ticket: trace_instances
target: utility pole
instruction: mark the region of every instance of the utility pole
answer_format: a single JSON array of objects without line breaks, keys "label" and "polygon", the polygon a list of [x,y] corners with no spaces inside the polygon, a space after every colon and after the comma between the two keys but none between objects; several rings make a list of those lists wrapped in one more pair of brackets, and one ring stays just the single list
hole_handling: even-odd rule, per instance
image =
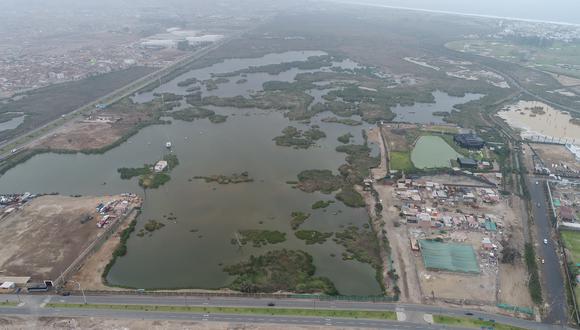
[{"label": "utility pole", "polygon": [[76,281],[72,281],[71,279],[71,282],[75,283],[79,286],[78,287],[82,294],[84,303],[86,306],[87,302],[86,297],[83,289],[82,288],[80,283]]}]

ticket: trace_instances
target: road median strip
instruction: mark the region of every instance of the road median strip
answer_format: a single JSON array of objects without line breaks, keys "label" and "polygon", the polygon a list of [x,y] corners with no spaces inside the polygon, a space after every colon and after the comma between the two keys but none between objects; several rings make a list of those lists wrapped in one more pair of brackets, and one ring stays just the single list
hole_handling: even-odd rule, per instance
[{"label": "road median strip", "polygon": [[280,308],[228,307],[217,307],[183,306],[153,305],[95,304],[50,303],[49,303],[45,307],[52,308],[70,308],[93,309],[124,310],[151,312],[172,312],[195,313],[241,314],[273,315],[278,316],[298,316],[325,317],[373,319],[396,320],[396,314],[391,311],[373,311],[351,310],[336,310],[314,309]]},{"label": "road median strip", "polygon": [[487,328],[497,330],[526,330],[523,328],[514,326],[500,323],[496,323],[495,321],[478,319],[479,318],[455,317],[448,316],[442,315],[434,315],[433,319],[436,324],[446,325],[451,326],[468,328],[483,329]]}]

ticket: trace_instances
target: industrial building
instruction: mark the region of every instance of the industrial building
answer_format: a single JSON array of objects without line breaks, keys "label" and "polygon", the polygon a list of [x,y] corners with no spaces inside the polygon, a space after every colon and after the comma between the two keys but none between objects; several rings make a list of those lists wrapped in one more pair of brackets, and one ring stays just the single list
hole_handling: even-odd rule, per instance
[{"label": "industrial building", "polygon": [[461,147],[469,149],[480,149],[484,147],[485,143],[483,139],[476,135],[471,133],[467,133],[469,134],[458,134],[454,136],[454,142],[461,146]]},{"label": "industrial building", "polygon": [[457,161],[461,168],[477,168],[478,164],[475,160],[468,158],[459,157],[458,159],[457,157]]}]

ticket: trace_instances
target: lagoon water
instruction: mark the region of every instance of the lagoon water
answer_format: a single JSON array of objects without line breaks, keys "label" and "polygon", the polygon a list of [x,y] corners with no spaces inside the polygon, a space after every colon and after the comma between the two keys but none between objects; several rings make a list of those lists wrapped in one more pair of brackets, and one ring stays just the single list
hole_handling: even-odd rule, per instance
[{"label": "lagoon water", "polygon": [[[382,293],[375,277],[375,271],[370,265],[351,260],[342,260],[343,247],[330,240],[323,244],[308,245],[296,238],[290,227],[291,212],[300,211],[313,214],[300,228],[336,232],[349,225],[363,226],[369,221],[365,208],[350,208],[337,201],[326,209],[311,210],[311,206],[315,201],[333,199],[333,195],[301,192],[285,182],[296,180],[298,172],[308,169],[330,169],[336,173],[339,166],[345,162],[345,154],[336,152],[337,137],[348,132],[355,136],[354,143],[362,143],[361,126],[353,127],[335,123],[323,123],[320,119],[333,114],[321,113],[312,119],[311,125],[318,125],[328,136],[316,142],[317,146],[304,150],[276,146],[272,139],[280,134],[283,128],[290,125],[306,130],[307,124],[291,122],[278,111],[209,107],[217,113],[229,116],[225,123],[213,124],[206,119],[189,122],[174,120],[168,125],[151,126],[143,129],[123,144],[101,155],[40,154],[0,176],[0,193],[24,192],[96,195],[135,192],[145,197],[142,213],[138,219],[137,232],[150,218],[162,221],[167,225],[150,236],[140,237],[133,235],[128,242],[128,254],[118,260],[107,277],[112,284],[141,288],[217,288],[226,286],[232,279],[223,271],[223,267],[273,249],[298,249],[306,251],[313,256],[317,275],[330,277],[341,294],[370,295]],[[273,54],[251,59],[232,59],[204,68],[188,72],[150,92],[134,96],[136,102],[145,102],[152,99],[154,93],[167,92],[185,95],[187,87],[178,87],[177,83],[191,77],[201,80],[210,78],[212,73],[230,72],[251,66],[302,60],[324,52],[303,51]],[[158,189],[142,191],[136,180],[121,180],[117,169],[121,167],[137,167],[157,161],[167,152],[165,141],[172,141],[174,151],[181,163],[171,173],[172,180]],[[209,92],[202,87],[203,94],[224,96],[247,95],[253,90],[261,89],[262,83],[269,80],[292,81],[297,73],[306,71],[292,69],[277,75],[258,73],[245,75],[246,83],[236,83],[242,76],[230,77],[230,82],[218,85],[218,89]],[[247,245],[240,249],[231,242],[237,230],[263,229],[285,231],[287,240],[283,243],[257,248]],[[195,176],[239,173],[247,170],[256,181],[249,183],[222,185],[191,179]],[[355,68],[356,63],[349,60],[332,65]],[[324,93],[314,89],[311,94],[319,101]],[[373,156],[379,155],[378,146],[371,146]],[[178,218],[174,221],[166,220],[170,213]],[[438,103],[442,97],[435,95]]]},{"label": "lagoon water", "polygon": [[484,95],[472,93],[468,93],[462,97],[449,96],[446,92],[434,91],[433,95],[435,99],[435,103],[416,103],[411,106],[397,106],[391,109],[396,115],[394,122],[402,122],[426,124],[438,124],[445,123],[442,116],[433,115],[434,112],[451,112],[454,105],[466,103],[480,98]]},{"label": "lagoon water", "polygon": [[[304,151],[276,146],[272,139],[280,134],[283,128],[290,125],[305,129],[306,125],[289,121],[281,112],[260,110],[210,107],[218,113],[230,116],[224,124],[212,124],[206,119],[189,122],[173,120],[172,124],[147,127],[118,147],[101,155],[73,155],[41,154],[12,169],[0,178],[0,192],[58,192],[62,194],[96,195],[135,192],[145,197],[142,213],[138,220],[137,231],[150,219],[162,220],[166,226],[149,237],[132,236],[128,242],[128,254],[118,260],[107,278],[112,284],[143,288],[217,288],[225,286],[232,280],[222,269],[226,266],[273,249],[301,249],[313,255],[317,276],[328,276],[342,294],[372,295],[381,293],[372,266],[358,262],[342,260],[343,247],[329,240],[324,244],[308,245],[296,238],[290,227],[291,211],[301,211],[313,214],[300,228],[334,232],[351,224],[361,226],[369,221],[365,208],[350,209],[338,201],[325,209],[312,210],[310,205],[319,200],[333,199],[333,195],[309,194],[293,188],[285,181],[296,180],[298,172],[307,169],[330,169],[336,172],[339,166],[345,162],[345,155],[335,151],[338,136],[350,131],[355,137],[355,143],[362,143],[361,128],[319,121],[329,114],[321,114],[312,120],[328,135],[314,147]],[[142,191],[135,180],[121,180],[116,168],[141,166],[159,160],[167,150],[163,146],[168,140],[173,142],[173,151],[181,163],[171,173],[172,180],[158,189]],[[280,230],[286,233],[287,242],[258,248],[247,245],[240,249],[230,242],[236,231],[246,229]],[[230,174],[248,171],[255,183],[224,185],[189,179],[197,175]],[[204,80],[210,72],[205,68],[184,75],[152,92],[177,90],[176,83],[193,75]],[[228,60],[226,72],[264,63],[257,59]],[[321,52],[293,52],[276,55],[275,63],[306,58]],[[253,74],[247,76],[249,86],[260,86],[263,81],[281,79],[276,76]],[[230,84],[219,85],[222,95],[235,95],[240,91],[227,88],[241,88],[233,76]],[[165,220],[170,213],[177,217],[176,221]],[[144,94],[136,97],[145,101],[148,95]]]}]

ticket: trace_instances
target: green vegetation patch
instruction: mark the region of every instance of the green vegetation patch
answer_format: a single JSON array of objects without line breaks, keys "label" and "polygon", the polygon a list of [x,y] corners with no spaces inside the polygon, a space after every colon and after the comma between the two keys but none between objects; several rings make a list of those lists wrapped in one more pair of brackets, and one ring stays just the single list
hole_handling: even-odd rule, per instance
[{"label": "green vegetation patch", "polygon": [[288,126],[282,130],[283,135],[275,137],[274,140],[278,146],[283,146],[292,147],[296,149],[306,149],[315,144],[315,140],[316,141],[322,138],[326,137],[326,134],[317,127],[319,126],[313,126],[308,130],[303,132],[292,126]]},{"label": "green vegetation patch", "polygon": [[154,220],[150,220],[144,225],[144,229],[148,231],[148,232],[152,232],[160,229],[164,227],[165,225],[164,223]]},{"label": "green vegetation patch", "polygon": [[332,237],[333,233],[319,232],[320,231],[310,230],[299,230],[295,232],[295,234],[298,239],[304,240],[307,245],[318,244],[322,244],[326,242],[328,238]]},{"label": "green vegetation patch", "polygon": [[136,218],[129,223],[128,227],[121,232],[120,237],[120,241],[119,243],[113,252],[111,259],[107,265],[106,265],[102,274],[102,278],[105,283],[107,282],[107,276],[110,270],[116,261],[118,257],[126,256],[127,250],[126,244],[131,234],[135,229],[137,222]]},{"label": "green vegetation patch", "polygon": [[325,200],[320,200],[312,204],[312,209],[319,209],[328,207],[331,203],[332,204],[336,202],[332,200],[323,201]]},{"label": "green vegetation patch", "polygon": [[139,179],[139,185],[144,188],[147,189],[155,189],[161,186],[170,181],[171,177],[168,174],[164,173],[148,173],[150,174],[142,175]]},{"label": "green vegetation patch", "polygon": [[165,227],[165,224],[159,221],[151,219],[152,220],[148,220],[148,221],[144,226],[137,234],[138,237],[144,237],[146,233],[150,233],[149,234],[150,237],[154,231],[159,230],[164,227]]},{"label": "green vegetation patch", "polygon": [[342,152],[347,154],[346,160],[348,164],[348,167],[339,169],[342,175],[346,177],[348,182],[351,183],[360,184],[364,178],[370,175],[370,169],[379,166],[380,162],[380,157],[371,157],[370,154],[371,150],[366,143],[362,145],[343,145],[336,147],[336,152]]},{"label": "green vegetation patch", "polygon": [[235,173],[229,176],[223,175],[199,176],[192,177],[195,179],[203,179],[206,183],[215,182],[219,184],[232,184],[252,182],[255,180],[248,175],[250,174],[246,171],[239,174]]},{"label": "green vegetation patch", "polygon": [[290,214],[292,218],[290,222],[292,229],[296,230],[297,229],[310,217],[310,214],[298,211],[295,211]]},{"label": "green vegetation patch", "polygon": [[543,299],[542,296],[542,292],[538,269],[534,247],[529,243],[525,243],[525,261],[528,269],[529,279],[528,284],[530,292],[531,297],[534,303],[541,304]]},{"label": "green vegetation patch", "polygon": [[210,122],[215,124],[220,123],[222,123],[226,121],[228,117],[229,116],[225,115],[213,114],[215,115],[210,115],[208,118]]},{"label": "green vegetation patch", "polygon": [[163,100],[163,102],[174,102],[182,100],[184,97],[183,95],[179,95],[171,93],[166,93],[168,92],[164,93],[156,93],[152,94],[156,97],[161,98],[161,100]]},{"label": "green vegetation patch", "polygon": [[350,133],[345,133],[347,134],[342,135],[337,138],[338,141],[344,144],[346,144],[350,142],[351,138],[355,137]]},{"label": "green vegetation patch", "polygon": [[488,328],[498,330],[524,330],[524,328],[498,323],[487,320],[480,320],[475,318],[457,317],[448,316],[440,315],[434,315],[433,317],[435,324],[441,324],[454,327],[460,327],[475,328],[479,329]]},{"label": "green vegetation patch", "polygon": [[303,251],[288,250],[285,249],[281,250],[270,251],[263,255],[259,256],[251,256],[248,261],[225,267],[224,271],[237,278],[228,286],[232,289],[248,293],[263,292],[268,293],[280,291],[288,291],[302,293],[309,293],[320,292],[334,295],[338,293],[332,282],[327,278],[314,276],[315,271],[312,256]]},{"label": "green vegetation patch", "polygon": [[249,108],[267,109],[286,110],[285,115],[292,120],[299,120],[308,119],[317,113],[307,109],[314,99],[312,96],[302,91],[282,91],[276,90],[274,91],[266,91],[253,94],[248,98],[241,96],[228,97],[210,96],[201,98],[201,94],[196,94],[187,98],[188,103],[195,106],[208,105],[212,105],[222,107]]},{"label": "green vegetation patch", "polygon": [[177,156],[173,154],[169,154],[162,157],[167,163],[167,167],[161,172],[155,172],[153,168],[155,165],[147,164],[140,168],[119,168],[117,171],[119,172],[122,179],[130,179],[139,175],[139,185],[146,189],[154,189],[159,187],[168,182],[172,178],[166,173],[176,167],[179,163]]},{"label": "green vegetation patch", "polygon": [[313,70],[331,66],[332,64],[333,57],[329,55],[323,55],[319,56],[309,56],[306,61],[295,61],[278,63],[259,66],[251,66],[247,68],[226,73],[213,74],[214,77],[232,77],[244,74],[259,73],[267,73],[271,75],[276,75],[294,68],[302,70]]},{"label": "green vegetation patch", "polygon": [[241,230],[239,232],[241,236],[240,241],[242,245],[246,245],[250,241],[254,247],[260,247],[264,245],[271,244],[275,244],[283,242],[286,240],[286,234],[279,231],[261,230]]},{"label": "green vegetation patch", "polygon": [[379,249],[378,240],[376,236],[371,230],[361,229],[355,226],[350,226],[343,231],[335,233],[335,238],[333,239],[336,243],[345,247],[346,251],[343,255],[343,260],[350,260],[354,259],[360,262],[367,263],[374,267],[377,271],[381,270],[382,264]]},{"label": "green vegetation patch", "polygon": [[181,120],[189,122],[193,121],[197,119],[202,119],[207,118],[213,123],[220,123],[225,122],[228,116],[216,114],[214,111],[201,107],[191,107],[185,109],[168,112],[165,115],[174,119]]},{"label": "green vegetation patch", "polygon": [[298,182],[297,187],[301,190],[306,192],[310,192],[321,191],[322,193],[329,194],[334,191],[339,190],[342,186],[342,179],[339,175],[335,175],[329,170],[306,170],[298,173]]},{"label": "green vegetation patch", "polygon": [[568,262],[569,262],[568,266],[570,273],[571,278],[568,280],[573,284],[577,302],[580,301],[580,286],[576,282],[575,276],[578,272],[578,268],[576,265],[580,263],[580,232],[574,231],[560,231],[561,236],[569,258]]},{"label": "green vegetation patch", "polygon": [[326,117],[321,119],[322,122],[331,123],[337,123],[349,126],[358,126],[363,124],[361,123],[363,122],[348,118],[327,117]]},{"label": "green vegetation patch", "polygon": [[189,78],[185,80],[181,81],[177,83],[177,86],[182,87],[184,87],[189,86],[195,84],[199,82],[197,78],[193,77],[194,78]]},{"label": "green vegetation patch", "polygon": [[338,310],[312,309],[284,308],[269,308],[235,307],[208,307],[186,306],[172,305],[174,306],[160,305],[131,305],[109,304],[81,304],[59,303],[48,303],[45,307],[52,308],[66,308],[99,309],[125,310],[138,311],[173,312],[198,313],[233,314],[247,314],[266,315],[289,316],[332,317],[341,318],[378,319],[392,320],[396,320],[396,313],[391,311]]},{"label": "green vegetation patch", "polygon": [[121,179],[130,179],[137,176],[146,175],[150,173],[150,165],[145,165],[141,168],[120,168],[117,170],[120,174]]},{"label": "green vegetation patch", "polygon": [[338,200],[342,202],[347,206],[356,208],[359,207],[365,207],[366,204],[362,195],[355,190],[352,186],[344,186],[339,193],[336,194],[335,197]]},{"label": "green vegetation patch", "polygon": [[393,151],[389,153],[390,155],[390,169],[394,170],[405,171],[411,171],[415,168],[411,160],[411,155],[410,151]]}]

